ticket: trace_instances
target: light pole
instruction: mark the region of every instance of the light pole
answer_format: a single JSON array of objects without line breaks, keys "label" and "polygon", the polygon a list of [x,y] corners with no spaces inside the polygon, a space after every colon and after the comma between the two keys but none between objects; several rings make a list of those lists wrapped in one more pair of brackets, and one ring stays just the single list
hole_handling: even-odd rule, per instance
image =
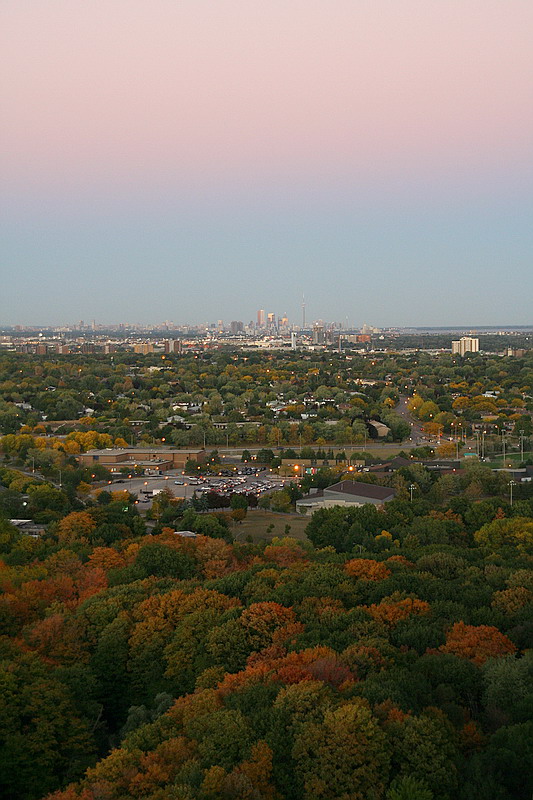
[{"label": "light pole", "polygon": [[517,483],[513,480],[511,480],[509,484],[510,490],[510,504],[512,508],[513,502],[513,487],[517,485]]},{"label": "light pole", "polygon": [[524,440],[524,431],[523,429],[519,431],[520,435],[520,445],[521,459],[521,463],[523,463],[524,459],[524,444],[523,446]]},{"label": "light pole", "polygon": [[505,437],[505,433],[502,429],[502,451],[503,463],[503,467],[505,467],[505,454],[506,456],[505,449],[506,442]]},{"label": "light pole", "polygon": [[409,487],[410,495],[410,502],[414,501],[413,500],[413,491],[417,488],[416,485],[412,484],[411,483]]}]

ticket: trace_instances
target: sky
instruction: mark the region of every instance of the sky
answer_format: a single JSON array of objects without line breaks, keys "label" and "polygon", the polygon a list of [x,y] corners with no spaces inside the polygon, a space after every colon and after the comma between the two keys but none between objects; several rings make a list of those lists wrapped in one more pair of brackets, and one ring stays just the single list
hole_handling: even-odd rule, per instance
[{"label": "sky", "polygon": [[320,319],[352,325],[524,325],[533,324],[533,2],[527,0],[93,0],[2,0],[0,11],[0,325],[63,324],[77,321],[193,324],[208,321],[253,320],[259,307],[299,323],[304,293],[307,322]]}]

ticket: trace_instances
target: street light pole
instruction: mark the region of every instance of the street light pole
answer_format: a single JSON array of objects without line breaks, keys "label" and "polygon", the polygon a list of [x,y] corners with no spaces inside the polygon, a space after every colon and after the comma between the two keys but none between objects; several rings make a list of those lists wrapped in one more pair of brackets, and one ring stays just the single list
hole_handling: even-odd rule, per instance
[{"label": "street light pole", "polygon": [[524,431],[523,429],[519,431],[520,435],[520,445],[521,459],[521,463],[523,463],[524,459],[524,449],[523,445],[524,439]]},{"label": "street light pole", "polygon": [[411,483],[409,487],[410,495],[410,502],[414,501],[413,500],[413,492],[416,488],[416,485],[412,484]]},{"label": "street light pole", "polygon": [[512,508],[513,502],[513,487],[517,485],[515,481],[513,480],[511,480],[509,484],[510,490],[510,504]]}]

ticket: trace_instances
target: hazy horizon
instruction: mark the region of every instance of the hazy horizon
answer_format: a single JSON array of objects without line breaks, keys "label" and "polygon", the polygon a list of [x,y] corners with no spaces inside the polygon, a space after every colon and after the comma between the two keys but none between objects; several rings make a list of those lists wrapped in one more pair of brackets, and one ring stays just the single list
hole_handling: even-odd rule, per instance
[{"label": "hazy horizon", "polygon": [[302,294],[306,296],[306,319],[400,327],[497,326],[505,318],[517,326],[530,324],[533,287],[533,47],[533,4],[524,1],[468,0],[440,5],[414,0],[401,3],[310,0],[182,0],[118,0],[114,3],[50,0],[35,5],[6,0],[0,12],[3,121],[0,125],[2,185],[0,325],[64,325],[76,321],[196,324],[217,319],[250,321],[261,307],[300,325]]}]

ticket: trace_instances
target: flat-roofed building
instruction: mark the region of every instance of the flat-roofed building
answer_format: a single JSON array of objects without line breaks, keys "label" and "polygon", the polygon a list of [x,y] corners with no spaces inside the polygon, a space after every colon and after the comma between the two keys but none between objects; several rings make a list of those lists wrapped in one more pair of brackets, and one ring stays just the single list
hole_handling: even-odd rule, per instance
[{"label": "flat-roofed building", "polygon": [[204,449],[183,450],[168,448],[157,448],[112,448],[97,450],[92,450],[78,455],[77,459],[81,466],[92,466],[96,464],[100,464],[112,472],[119,472],[124,468],[130,468],[141,467],[145,470],[158,471],[162,472],[174,469],[183,469],[188,461],[194,461],[198,463],[203,463],[207,457]]}]

